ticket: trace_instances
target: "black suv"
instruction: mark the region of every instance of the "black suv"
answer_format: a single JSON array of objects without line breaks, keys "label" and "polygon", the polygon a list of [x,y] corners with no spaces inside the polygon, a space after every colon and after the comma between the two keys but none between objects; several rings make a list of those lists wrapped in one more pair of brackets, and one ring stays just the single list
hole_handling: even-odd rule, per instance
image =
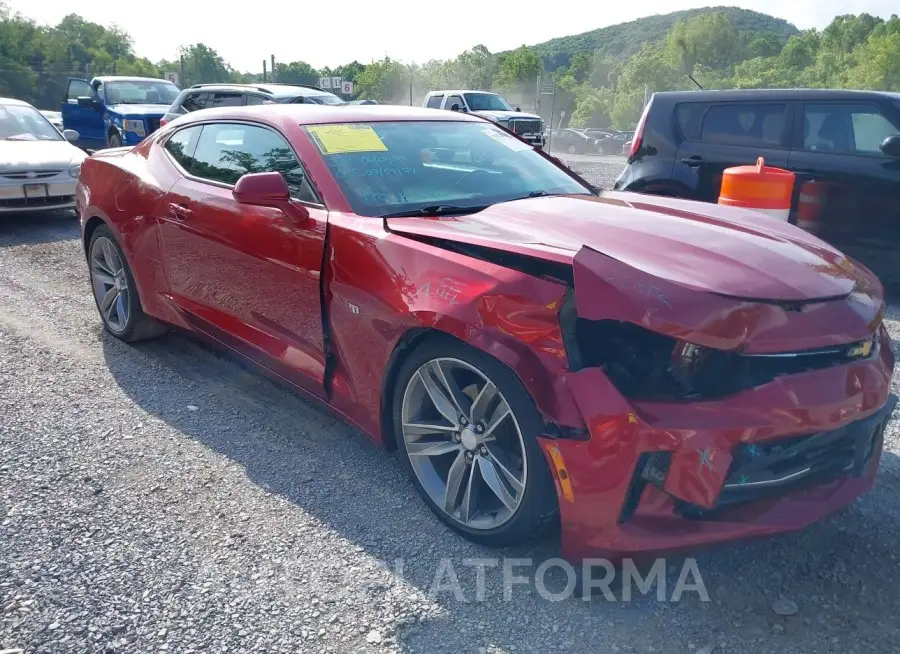
[{"label": "black suv", "polygon": [[862,91],[789,89],[781,90],[747,90],[656,93],[646,107],[632,142],[626,167],[616,181],[615,189],[717,202],[724,168],[753,163],[762,155],[767,165],[789,169],[797,175],[790,221],[803,226],[871,268],[888,287],[900,289],[900,94]]},{"label": "black suv", "polygon": [[285,85],[272,83],[259,85],[227,84],[198,84],[183,90],[168,109],[161,123],[163,125],[181,115],[202,109],[229,106],[243,106],[273,103],[306,103],[336,105],[347,104],[340,97],[317,87],[301,85]]}]

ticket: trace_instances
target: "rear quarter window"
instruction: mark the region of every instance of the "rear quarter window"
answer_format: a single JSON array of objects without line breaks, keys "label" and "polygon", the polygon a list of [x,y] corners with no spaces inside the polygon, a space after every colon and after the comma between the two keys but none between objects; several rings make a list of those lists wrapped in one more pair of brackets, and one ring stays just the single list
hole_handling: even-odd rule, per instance
[{"label": "rear quarter window", "polygon": [[442,95],[435,95],[430,97],[427,102],[427,108],[440,108],[444,96]]},{"label": "rear quarter window", "polygon": [[196,94],[190,94],[185,97],[182,103],[183,110],[188,113],[206,108],[209,96],[209,93],[198,93]]}]

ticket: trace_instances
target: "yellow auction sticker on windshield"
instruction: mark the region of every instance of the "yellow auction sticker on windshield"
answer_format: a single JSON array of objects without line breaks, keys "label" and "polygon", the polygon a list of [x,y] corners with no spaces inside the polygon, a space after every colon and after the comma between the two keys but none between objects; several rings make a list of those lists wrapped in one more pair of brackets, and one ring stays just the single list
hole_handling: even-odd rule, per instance
[{"label": "yellow auction sticker on windshield", "polygon": [[364,124],[332,124],[328,125],[311,125],[306,127],[321,151],[325,154],[333,154],[367,152],[387,151],[387,148],[378,135],[370,125]]}]

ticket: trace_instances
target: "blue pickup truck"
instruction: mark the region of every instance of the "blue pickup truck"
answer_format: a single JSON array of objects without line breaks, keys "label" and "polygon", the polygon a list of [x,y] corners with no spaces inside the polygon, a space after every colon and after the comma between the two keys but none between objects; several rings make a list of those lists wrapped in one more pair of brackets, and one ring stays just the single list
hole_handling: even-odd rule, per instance
[{"label": "blue pickup truck", "polygon": [[80,136],[77,145],[89,151],[112,147],[135,145],[159,127],[161,118],[179,93],[179,89],[167,80],[137,77],[105,76],[90,80],[73,78],[69,80],[65,99],[61,108],[63,128],[76,130]]}]

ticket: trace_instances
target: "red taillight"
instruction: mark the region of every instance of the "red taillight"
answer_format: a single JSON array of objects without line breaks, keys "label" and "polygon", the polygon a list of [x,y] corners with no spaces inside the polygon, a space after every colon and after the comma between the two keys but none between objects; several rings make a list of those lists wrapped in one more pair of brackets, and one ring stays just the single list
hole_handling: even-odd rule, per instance
[{"label": "red taillight", "polygon": [[168,123],[168,119],[164,117],[163,116],[160,120],[160,127],[164,126]]},{"label": "red taillight", "polygon": [[636,155],[642,144],[642,140],[643,132],[652,101],[652,97],[645,107],[637,126],[632,140],[630,150],[628,155],[629,159]]}]

